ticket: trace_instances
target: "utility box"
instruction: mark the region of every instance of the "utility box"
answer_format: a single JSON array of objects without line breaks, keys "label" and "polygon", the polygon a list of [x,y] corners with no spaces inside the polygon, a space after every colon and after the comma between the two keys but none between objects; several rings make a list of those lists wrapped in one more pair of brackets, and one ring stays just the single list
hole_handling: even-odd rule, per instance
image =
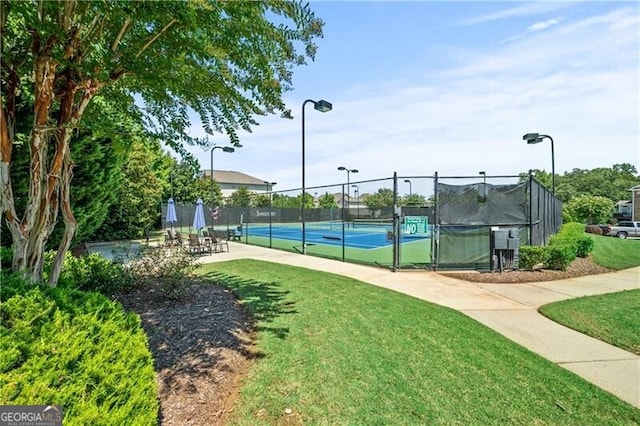
[{"label": "utility box", "polygon": [[495,227],[491,229],[490,244],[490,271],[498,270],[501,272],[505,269],[518,269],[518,260],[520,241],[518,237],[518,228],[499,228]]}]

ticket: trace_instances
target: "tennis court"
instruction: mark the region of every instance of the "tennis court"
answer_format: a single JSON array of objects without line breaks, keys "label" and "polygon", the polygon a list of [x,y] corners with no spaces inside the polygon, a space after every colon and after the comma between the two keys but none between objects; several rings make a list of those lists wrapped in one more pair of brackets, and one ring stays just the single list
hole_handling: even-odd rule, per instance
[{"label": "tennis court", "polygon": [[[356,222],[344,222],[344,236],[343,232],[343,222],[309,222],[305,223],[306,239],[306,254],[336,259],[383,266],[391,266],[393,262],[393,239],[388,233],[392,231],[393,227],[390,220],[366,223]],[[302,252],[302,228],[301,223],[272,223],[270,232],[270,224],[258,223],[245,223],[243,227],[243,234],[242,241],[250,244],[290,251]],[[408,234],[404,225],[401,231],[399,258],[402,265],[406,267],[426,267],[431,261],[431,240],[429,231],[418,234]]]},{"label": "tennis court", "polygon": [[[307,244],[322,244],[332,246],[343,246],[343,242],[346,247],[369,250],[393,245],[393,238],[389,234],[393,229],[392,221],[364,222],[350,222],[330,221],[328,222],[310,222],[305,225]],[[245,224],[248,236],[268,237],[292,241],[302,241],[302,223],[294,223],[288,224],[278,223],[276,224]],[[413,240],[427,238],[428,234],[405,235],[404,232],[400,238]]]}]

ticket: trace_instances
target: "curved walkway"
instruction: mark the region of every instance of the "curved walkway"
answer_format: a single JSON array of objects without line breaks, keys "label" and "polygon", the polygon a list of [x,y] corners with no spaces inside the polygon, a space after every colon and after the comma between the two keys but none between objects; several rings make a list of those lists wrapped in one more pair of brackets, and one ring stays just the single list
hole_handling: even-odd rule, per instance
[{"label": "curved walkway", "polygon": [[354,278],[364,282],[394,290],[414,297],[458,310],[491,328],[517,343],[569,370],[640,409],[640,357],[636,355],[570,329],[548,319],[537,312],[539,306],[564,299],[640,288],[640,267],[612,273],[556,281],[521,284],[491,284],[466,282],[428,271],[406,271],[394,273],[385,269],[308,256],[238,243],[231,243],[230,252],[219,253],[201,258],[203,263],[243,258],[251,258],[329,272]]}]

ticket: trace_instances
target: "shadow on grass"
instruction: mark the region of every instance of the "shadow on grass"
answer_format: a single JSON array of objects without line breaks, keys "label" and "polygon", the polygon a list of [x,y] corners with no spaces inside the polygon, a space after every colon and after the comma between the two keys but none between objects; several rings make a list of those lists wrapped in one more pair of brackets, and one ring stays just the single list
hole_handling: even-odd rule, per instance
[{"label": "shadow on grass", "polygon": [[256,331],[263,331],[271,333],[281,339],[285,338],[289,331],[288,327],[274,327],[269,324],[276,318],[282,315],[298,313],[294,307],[294,302],[286,300],[289,291],[282,290],[275,282],[267,283],[249,279],[242,278],[218,272],[211,272],[202,277],[211,280],[219,284],[233,292],[244,306],[249,310],[255,320],[255,327]]}]

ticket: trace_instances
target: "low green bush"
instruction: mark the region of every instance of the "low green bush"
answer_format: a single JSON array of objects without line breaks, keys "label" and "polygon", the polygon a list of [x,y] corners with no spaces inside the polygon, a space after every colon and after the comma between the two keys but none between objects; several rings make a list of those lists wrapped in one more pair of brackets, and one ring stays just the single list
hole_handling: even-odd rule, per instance
[{"label": "low green bush", "polygon": [[593,238],[587,235],[583,235],[577,239],[576,244],[577,247],[576,252],[577,257],[584,258],[588,256],[591,251],[592,253],[594,246],[594,242]]},{"label": "low green bush", "polygon": [[519,265],[520,269],[533,270],[536,265],[545,265],[548,257],[547,251],[545,247],[537,246],[521,246],[519,253]]},{"label": "low green bush", "polygon": [[546,267],[551,269],[564,271],[576,257],[576,249],[574,245],[555,243],[557,244],[550,245],[546,247],[547,256]]},{"label": "low green bush", "polygon": [[15,276],[3,276],[0,298],[0,334],[0,403],[15,405],[51,404],[63,406],[65,425],[109,424],[157,425],[158,406],[156,385],[152,358],[138,316],[124,311],[119,303],[111,301],[97,293],[87,293],[67,288],[54,288],[27,285]]},{"label": "low green bush", "polygon": [[197,263],[197,257],[183,248],[176,248],[170,251],[156,248],[149,248],[139,252],[136,256],[129,255],[126,265],[127,270],[131,273],[135,281],[140,284],[157,283],[163,295],[168,298],[173,299],[177,299],[183,296],[186,289],[190,283],[188,278],[195,270],[199,266]]},{"label": "low green bush", "polygon": [[[67,252],[58,286],[86,291],[96,291],[108,296],[120,291],[130,289],[135,284],[135,279],[123,264],[117,263],[107,259],[96,253],[81,257],[74,257],[71,253]],[[51,257],[55,254],[52,252]]]}]

